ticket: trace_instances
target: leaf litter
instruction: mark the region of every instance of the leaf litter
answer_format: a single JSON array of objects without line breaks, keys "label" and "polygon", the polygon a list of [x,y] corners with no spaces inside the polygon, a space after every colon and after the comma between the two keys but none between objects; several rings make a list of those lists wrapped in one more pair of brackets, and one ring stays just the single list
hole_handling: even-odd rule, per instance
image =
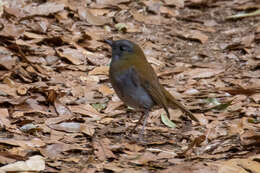
[{"label": "leaf litter", "polygon": [[[259,15],[259,4],[252,0],[238,1],[169,0],[161,1],[154,0],[138,1],[121,0],[75,1],[21,1],[16,0],[0,2],[0,116],[0,142],[1,150],[0,155],[1,171],[81,172],[210,172],[259,172],[260,115],[260,73],[259,42],[260,38]],[[161,109],[151,110],[145,133],[145,145],[136,141],[137,132],[130,138],[128,134],[139,118],[140,113],[126,107],[115,94],[109,82],[108,75],[111,50],[102,40],[111,39],[129,39],[139,44],[143,49],[149,62],[154,68],[161,82],[173,95],[190,109],[199,120],[199,124],[184,119],[180,110],[170,110],[171,118],[166,120]]]}]

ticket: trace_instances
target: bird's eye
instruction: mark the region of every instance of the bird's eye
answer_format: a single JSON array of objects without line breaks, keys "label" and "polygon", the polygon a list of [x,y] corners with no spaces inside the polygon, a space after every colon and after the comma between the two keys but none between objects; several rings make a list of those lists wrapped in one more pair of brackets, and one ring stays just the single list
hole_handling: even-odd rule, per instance
[{"label": "bird's eye", "polygon": [[123,51],[127,51],[127,47],[125,46],[120,46],[120,50]]}]

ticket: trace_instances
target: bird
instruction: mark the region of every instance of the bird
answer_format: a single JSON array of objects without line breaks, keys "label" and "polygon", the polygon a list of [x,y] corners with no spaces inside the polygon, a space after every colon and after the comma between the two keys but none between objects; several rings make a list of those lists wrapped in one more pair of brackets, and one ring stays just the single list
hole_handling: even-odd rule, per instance
[{"label": "bird", "polygon": [[112,59],[110,63],[109,72],[109,78],[113,88],[118,96],[126,105],[143,112],[143,113],[134,127],[131,131],[131,133],[135,131],[136,127],[140,124],[144,117],[143,126],[141,132],[142,136],[149,116],[149,112],[153,106],[158,105],[164,109],[168,117],[170,117],[169,113],[168,108],[174,108],[178,107],[194,121],[198,122],[198,119],[194,116],[192,112],[190,111],[173,96],[160,84],[157,76],[152,66],[148,62],[142,49],[135,43],[129,40],[116,40],[114,41],[106,39],[103,41],[112,47]]}]

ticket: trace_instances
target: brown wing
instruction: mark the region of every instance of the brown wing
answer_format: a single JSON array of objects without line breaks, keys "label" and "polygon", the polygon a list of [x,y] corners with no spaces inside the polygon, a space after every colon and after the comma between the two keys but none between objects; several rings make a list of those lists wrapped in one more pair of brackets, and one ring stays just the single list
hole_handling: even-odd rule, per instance
[{"label": "brown wing", "polygon": [[168,106],[169,107],[174,107],[176,106],[189,115],[192,120],[198,121],[189,110],[188,110],[180,103],[160,84],[156,74],[152,67],[148,62],[145,57],[145,56],[140,48],[141,47],[135,46],[136,51],[134,52],[138,52],[138,54],[134,54],[134,57],[129,58],[127,62],[127,65],[129,65],[133,67],[136,72],[137,75],[140,80],[141,85],[145,88],[152,98],[154,102],[155,102],[160,106],[164,108],[169,118]]},{"label": "brown wing", "polygon": [[146,61],[146,63],[140,62],[141,65],[142,63],[142,67],[135,68],[136,74],[137,72],[139,79],[140,77],[141,84],[149,93],[154,101],[160,106],[164,108],[168,116],[169,116],[168,107],[174,108],[177,107],[181,109],[184,112],[193,120],[198,122],[198,119],[183,105],[172,96],[164,87],[160,84],[156,74],[150,64]]},{"label": "brown wing", "polygon": [[141,85],[145,88],[155,102],[160,106],[165,109],[166,112],[169,117],[169,114],[167,106],[167,101],[165,96],[162,90],[161,84],[160,84],[156,75],[153,69],[150,64],[145,64],[147,65],[143,65],[143,68],[134,68],[138,77],[139,77]]}]

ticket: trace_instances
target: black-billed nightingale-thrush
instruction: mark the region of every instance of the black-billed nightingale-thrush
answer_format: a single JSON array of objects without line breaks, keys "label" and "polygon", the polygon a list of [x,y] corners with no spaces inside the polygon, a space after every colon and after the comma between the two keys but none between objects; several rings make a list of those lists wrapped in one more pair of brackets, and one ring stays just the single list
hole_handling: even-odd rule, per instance
[{"label": "black-billed nightingale-thrush", "polygon": [[144,112],[140,118],[138,122],[132,131],[138,126],[144,117],[145,117],[141,133],[143,134],[146,123],[150,110],[154,105],[158,105],[162,107],[166,112],[169,118],[169,114],[168,107],[173,108],[178,107],[184,112],[193,120],[198,122],[198,119],[186,108],[178,101],[160,84],[157,76],[154,70],[147,60],[141,48],[136,44],[128,40],[118,40],[116,41],[106,40],[104,41],[112,47],[112,59],[110,64],[109,75],[110,80],[113,88],[120,99],[127,105],[136,109]]}]

